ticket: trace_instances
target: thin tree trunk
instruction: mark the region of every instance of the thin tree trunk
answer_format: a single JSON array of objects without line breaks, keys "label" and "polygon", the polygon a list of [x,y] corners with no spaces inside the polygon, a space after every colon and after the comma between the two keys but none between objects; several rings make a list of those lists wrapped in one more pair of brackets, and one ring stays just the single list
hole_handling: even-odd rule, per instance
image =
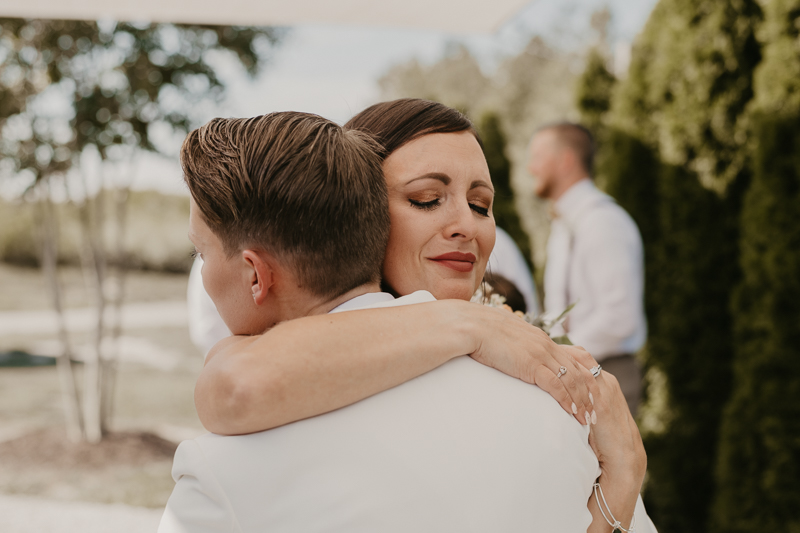
[{"label": "thin tree trunk", "polygon": [[102,423],[101,410],[103,373],[102,362],[103,342],[105,334],[105,262],[104,251],[99,233],[102,226],[102,206],[103,196],[102,189],[94,199],[86,198],[81,210],[81,217],[84,235],[84,243],[82,250],[84,268],[89,268],[95,295],[96,322],[92,350],[87,355],[84,367],[84,386],[83,407],[86,437],[89,442],[96,443],[102,439]]},{"label": "thin tree trunk", "polygon": [[57,272],[58,246],[58,228],[49,189],[49,183],[40,189],[41,195],[39,200],[42,253],[42,270],[52,298],[52,302],[58,318],[58,328],[62,349],[57,359],[57,370],[61,387],[62,404],[65,415],[66,427],[68,439],[73,442],[79,442],[83,439],[82,423],[80,412],[80,402],[71,361],[72,352],[62,302],[62,291]]},{"label": "thin tree trunk", "polygon": [[113,310],[113,326],[111,332],[112,347],[105,364],[103,388],[102,423],[104,429],[109,427],[113,412],[116,382],[120,352],[120,340],[122,332],[122,307],[125,295],[125,288],[128,270],[128,259],[125,244],[125,238],[127,231],[127,211],[130,188],[128,179],[128,184],[121,188],[115,190],[114,199],[115,215],[115,230],[114,241],[115,247],[116,279],[117,285],[111,305]]}]

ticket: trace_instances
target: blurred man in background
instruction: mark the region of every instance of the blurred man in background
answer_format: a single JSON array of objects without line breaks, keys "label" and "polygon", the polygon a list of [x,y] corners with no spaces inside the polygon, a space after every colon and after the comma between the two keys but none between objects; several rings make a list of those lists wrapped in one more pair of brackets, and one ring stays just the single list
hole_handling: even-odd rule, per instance
[{"label": "blurred man in background", "polygon": [[529,147],[529,172],[535,180],[534,187],[535,195],[551,201],[552,226],[548,242],[544,284],[545,293],[544,306],[546,314],[559,315],[569,304],[576,303],[563,325],[563,331],[552,331],[554,335],[567,334],[573,343],[584,347],[601,363],[603,368],[618,379],[631,411],[635,417],[641,394],[641,373],[634,355],[644,344],[647,331],[643,302],[644,277],[642,240],[637,227],[631,217],[610,197],[596,188],[591,178],[593,169],[594,143],[591,133],[579,124],[560,123],[543,127],[536,132]]}]

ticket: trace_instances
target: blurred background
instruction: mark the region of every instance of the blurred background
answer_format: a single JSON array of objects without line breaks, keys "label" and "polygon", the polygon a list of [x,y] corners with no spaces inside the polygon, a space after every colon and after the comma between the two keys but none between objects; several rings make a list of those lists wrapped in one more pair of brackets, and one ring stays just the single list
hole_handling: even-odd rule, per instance
[{"label": "blurred background", "polygon": [[[639,357],[645,368],[645,402],[638,419],[650,460],[643,497],[660,532],[800,530],[800,4],[798,0],[539,0],[519,3],[493,27],[462,31],[419,11],[395,28],[390,15],[365,23],[315,21],[263,27],[137,22],[0,18],[0,531],[106,531],[109,517],[133,531],[154,530],[172,487],[171,458],[178,441],[203,433],[191,399],[204,354],[189,341],[186,295],[191,246],[186,237],[189,203],[176,156],[185,133],[216,116],[249,116],[287,109],[315,112],[340,123],[372,103],[399,97],[424,97],[464,110],[479,127],[497,191],[496,218],[529,260],[540,294],[549,224],[546,205],[534,196],[526,169],[527,145],[537,126],[556,120],[581,121],[598,137],[597,183],[631,214],[644,237],[648,340]],[[19,16],[18,8],[0,7],[0,16]]]}]

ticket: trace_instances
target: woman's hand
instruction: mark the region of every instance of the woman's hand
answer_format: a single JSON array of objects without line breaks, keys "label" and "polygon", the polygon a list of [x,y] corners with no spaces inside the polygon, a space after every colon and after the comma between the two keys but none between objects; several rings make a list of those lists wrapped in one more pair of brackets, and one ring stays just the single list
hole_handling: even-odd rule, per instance
[{"label": "woman's hand", "polygon": [[[596,379],[599,392],[593,397],[597,423],[592,425],[589,442],[599,461],[601,474],[598,480],[609,508],[615,517],[626,529],[631,522],[647,466],[647,460],[640,433],[616,378],[611,374],[602,371]],[[610,532],[611,528],[601,513],[594,495],[592,495],[588,503],[594,518],[590,532]],[[575,347],[580,353],[575,354],[576,359],[588,369],[598,364],[583,348]]]},{"label": "woman's hand", "polygon": [[[529,324],[514,314],[502,309],[464,302],[462,306],[463,320],[470,324],[469,330],[474,340],[474,349],[470,354],[473,359],[513,377],[538,386],[553,396],[565,410],[584,425],[589,424],[593,416],[593,399],[598,393],[598,386],[588,369],[576,361],[576,357],[586,354],[585,350],[556,344],[540,329]],[[559,375],[562,366],[567,372]]]}]

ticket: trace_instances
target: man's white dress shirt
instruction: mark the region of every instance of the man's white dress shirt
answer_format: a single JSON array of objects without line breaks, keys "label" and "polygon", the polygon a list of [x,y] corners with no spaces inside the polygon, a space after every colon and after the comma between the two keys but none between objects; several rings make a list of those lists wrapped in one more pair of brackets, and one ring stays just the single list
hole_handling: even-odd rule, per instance
[{"label": "man's white dress shirt", "polygon": [[[350,406],[322,415],[256,434],[228,437],[210,434],[182,443],[176,453],[172,474],[177,483],[159,527],[159,533],[280,532],[549,532],[584,532],[592,520],[586,506],[599,465],[587,441],[588,428],[579,424],[543,391],[462,356],[418,378]],[[368,294],[345,303],[335,311],[416,303],[434,300],[429,293],[421,291],[394,301],[389,294]],[[639,532],[654,531],[645,513],[641,515]]]},{"label": "man's white dress shirt", "polygon": [[[557,315],[571,303],[577,303],[568,316],[566,328],[572,343],[585,347],[598,361],[607,356],[636,353],[645,342],[647,330],[643,304],[644,277],[642,240],[637,227],[629,215],[610,197],[597,189],[592,181],[587,178],[575,184],[552,205],[555,213],[547,246],[547,260],[545,272],[545,311],[550,315]],[[559,328],[554,333],[559,336],[563,331]]]},{"label": "man's white dress shirt", "polygon": [[512,282],[523,296],[528,312],[538,316],[539,312],[538,299],[532,275],[522,254],[510,235],[498,226],[496,232],[496,242],[488,263],[487,273],[499,274]]}]

